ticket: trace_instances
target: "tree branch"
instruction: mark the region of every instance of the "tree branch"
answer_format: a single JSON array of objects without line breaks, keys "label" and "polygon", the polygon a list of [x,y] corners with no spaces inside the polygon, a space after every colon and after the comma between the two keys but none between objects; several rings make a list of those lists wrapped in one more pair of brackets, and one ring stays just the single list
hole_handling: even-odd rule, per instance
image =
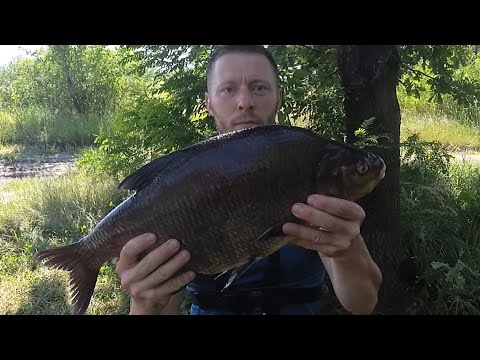
[{"label": "tree branch", "polygon": [[425,76],[430,78],[431,79],[435,79],[435,77],[433,77],[419,70],[414,69],[408,66],[409,65],[404,65],[407,69],[413,72],[418,73]]},{"label": "tree branch", "polygon": [[319,53],[323,53],[323,52],[312,47],[305,45],[298,45],[311,51],[313,51]]}]

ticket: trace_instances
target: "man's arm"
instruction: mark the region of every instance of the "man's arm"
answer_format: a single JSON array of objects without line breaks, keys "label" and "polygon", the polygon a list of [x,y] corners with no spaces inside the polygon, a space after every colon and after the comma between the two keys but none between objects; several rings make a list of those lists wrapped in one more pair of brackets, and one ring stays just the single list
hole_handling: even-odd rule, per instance
[{"label": "man's arm", "polygon": [[283,226],[284,233],[293,237],[292,243],[318,252],[330,277],[336,295],[341,303],[346,309],[354,314],[371,314],[377,303],[377,297],[382,278],[380,270],[371,257],[360,233],[360,228],[365,216],[363,209],[356,203],[341,199],[319,195],[314,195],[309,197],[306,204],[301,204],[292,208],[292,213],[310,225],[303,225],[288,223]]},{"label": "man's arm", "polygon": [[372,259],[361,235],[352,241],[350,248],[341,255],[336,257],[325,256],[319,252],[319,254],[331,280],[333,288],[337,297],[344,308],[354,314],[371,314],[376,306],[378,298],[378,291],[382,281],[382,275],[377,265]]}]

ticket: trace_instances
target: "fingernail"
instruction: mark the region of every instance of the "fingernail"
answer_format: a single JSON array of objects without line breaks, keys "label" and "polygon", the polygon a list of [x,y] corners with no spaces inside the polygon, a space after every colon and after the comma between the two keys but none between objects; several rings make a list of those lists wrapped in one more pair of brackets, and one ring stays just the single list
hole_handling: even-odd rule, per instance
[{"label": "fingernail", "polygon": [[182,260],[187,261],[189,260],[190,256],[189,252],[185,250],[184,250],[180,252],[180,256]]},{"label": "fingernail", "polygon": [[149,233],[145,235],[145,239],[150,242],[153,242],[155,239],[155,235],[153,233]]},{"label": "fingernail", "polygon": [[173,239],[169,241],[168,246],[171,250],[176,249],[179,245],[178,241],[174,239]]},{"label": "fingernail", "polygon": [[192,280],[194,279],[196,274],[194,273],[196,272],[190,271],[188,272],[187,272],[186,276],[188,280]]},{"label": "fingernail", "polygon": [[293,207],[293,211],[299,213],[301,213],[303,210],[303,206],[300,204],[295,204]]}]

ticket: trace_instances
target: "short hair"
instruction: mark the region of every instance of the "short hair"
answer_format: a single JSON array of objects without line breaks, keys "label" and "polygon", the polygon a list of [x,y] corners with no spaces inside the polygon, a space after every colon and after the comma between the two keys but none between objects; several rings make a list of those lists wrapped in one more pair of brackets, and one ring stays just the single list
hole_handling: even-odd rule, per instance
[{"label": "short hair", "polygon": [[207,72],[207,89],[208,89],[213,68],[217,60],[223,55],[230,53],[236,53],[259,54],[265,56],[271,65],[274,72],[275,78],[278,86],[280,86],[280,76],[277,64],[272,54],[268,49],[261,45],[222,45],[215,50],[211,56],[208,63]]}]

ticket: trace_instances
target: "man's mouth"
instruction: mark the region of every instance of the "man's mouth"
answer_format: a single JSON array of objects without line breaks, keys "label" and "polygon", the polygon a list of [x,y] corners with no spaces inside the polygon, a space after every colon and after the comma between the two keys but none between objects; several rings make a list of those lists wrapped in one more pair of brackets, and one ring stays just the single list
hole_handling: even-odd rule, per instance
[{"label": "man's mouth", "polygon": [[233,125],[233,128],[239,130],[239,129],[243,129],[255,127],[261,125],[256,122],[252,121],[244,121],[242,122],[238,122]]}]

